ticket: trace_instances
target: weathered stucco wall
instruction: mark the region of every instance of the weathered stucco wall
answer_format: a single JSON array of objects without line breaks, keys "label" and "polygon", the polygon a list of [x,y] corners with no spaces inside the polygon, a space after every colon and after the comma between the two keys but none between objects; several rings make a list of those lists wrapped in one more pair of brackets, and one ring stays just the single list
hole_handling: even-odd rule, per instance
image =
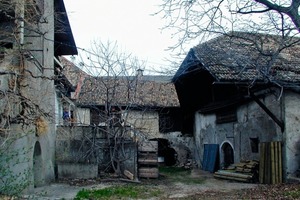
[{"label": "weathered stucco wall", "polygon": [[[195,130],[194,134],[195,138],[195,157],[199,166],[202,166],[203,156],[204,144],[219,144],[219,151],[220,159],[219,164],[221,168],[224,164],[224,154],[222,148],[224,144],[229,144],[232,148],[234,152],[234,162],[239,162],[242,160],[253,160],[251,159],[259,160],[259,152],[253,152],[251,146],[251,139],[253,138],[258,139],[259,142],[282,141],[282,134],[279,127],[262,109],[257,103],[253,102],[241,106],[237,108],[237,121],[228,123],[216,124],[216,114],[209,114],[205,115],[198,113],[195,114]],[[278,101],[274,95],[259,99],[280,119],[282,119],[282,109],[281,105],[282,99]]]},{"label": "weathered stucco wall", "polygon": [[159,132],[159,117],[158,112],[152,111],[146,111],[148,110],[143,111],[125,110],[127,111],[123,114],[123,118],[125,121],[125,125],[130,125],[140,132],[140,136],[138,137],[147,138],[154,138],[158,136]]},{"label": "weathered stucco wall", "polygon": [[[45,111],[50,116],[54,116],[54,81],[50,79],[32,77],[35,76],[44,76],[53,77],[54,73],[54,63],[53,59],[54,55],[54,8],[53,1],[44,1],[44,12],[42,17],[47,23],[39,24],[39,30],[42,34],[32,31],[35,27],[29,28],[25,28],[24,43],[24,49],[32,53],[36,62],[32,60],[24,60],[24,63],[20,63],[16,62],[20,57],[19,54],[12,63],[19,69],[24,64],[24,68],[30,70],[33,76],[28,74],[23,77],[22,83],[24,87],[20,87],[19,90],[25,99],[26,98],[30,99],[29,105],[39,104],[41,110]],[[34,186],[41,186],[54,180],[54,169],[55,129],[54,118],[43,118],[44,131],[38,134],[34,121],[38,116],[33,116],[32,114],[28,114],[28,116],[33,118],[30,126],[24,126],[21,124],[10,124],[10,130],[11,136],[18,138],[9,149],[13,152],[19,152],[14,159],[19,162],[10,166],[10,170],[15,174],[22,172],[15,181],[21,183],[23,179],[31,182],[25,189],[29,191],[32,190]],[[16,108],[22,103],[14,103],[15,109],[16,114],[20,111]],[[7,80],[2,83],[8,84],[8,79],[12,77],[3,77]],[[3,90],[9,86],[1,84]],[[20,47],[14,46],[15,49]],[[40,70],[39,67],[45,68]]]},{"label": "weathered stucco wall", "polygon": [[[110,172],[111,160],[111,155],[120,153],[119,157],[121,161],[121,174],[126,169],[133,173],[135,169],[136,150],[135,143],[131,140],[123,138],[122,142],[123,146],[119,145],[113,146],[117,143],[112,136],[110,143],[110,145],[105,131],[106,127],[77,126],[58,126],[57,129],[56,145],[55,149],[56,155],[56,163],[58,167],[68,163],[71,164],[97,164],[97,174],[104,172]],[[64,175],[62,174],[58,174],[58,178]],[[65,169],[63,174],[68,174]],[[115,131],[120,130],[116,126]],[[74,172],[70,171],[68,176]],[[125,156],[124,157],[122,153],[124,152]],[[76,176],[75,172],[73,176]]]},{"label": "weathered stucco wall", "polygon": [[285,121],[285,135],[284,156],[284,161],[286,162],[285,169],[287,177],[288,178],[299,176],[299,171],[297,171],[300,167],[300,105],[299,107],[300,99],[300,95],[295,93],[287,92],[289,93],[285,93],[284,97]]}]

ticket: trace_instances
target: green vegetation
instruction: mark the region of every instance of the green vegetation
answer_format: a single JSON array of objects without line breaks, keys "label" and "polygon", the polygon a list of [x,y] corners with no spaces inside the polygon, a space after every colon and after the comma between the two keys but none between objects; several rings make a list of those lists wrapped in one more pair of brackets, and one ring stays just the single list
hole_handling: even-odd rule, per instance
[{"label": "green vegetation", "polygon": [[285,196],[292,199],[299,199],[300,197],[300,188],[297,188],[297,189],[289,191],[284,192],[284,196]]},{"label": "green vegetation", "polygon": [[172,182],[180,182],[186,184],[202,184],[204,181],[204,179],[200,179],[199,177],[193,177],[190,169],[187,169],[175,167],[161,167],[159,168],[160,174],[162,174],[163,175]]},{"label": "green vegetation", "polygon": [[[105,199],[147,199],[156,197],[160,197],[164,194],[161,188],[155,187],[156,183],[150,186],[148,181],[148,184],[141,184],[129,183],[125,185],[119,185],[105,188],[101,189],[94,189],[92,190],[84,189],[78,192],[75,200],[92,199],[92,200]],[[175,167],[160,167],[159,170],[162,178],[154,181],[163,182],[166,184],[178,183],[179,182],[186,184],[202,184],[204,181],[204,179],[197,178],[192,176],[191,170]],[[153,180],[150,180],[150,184]]]},{"label": "green vegetation", "polygon": [[102,189],[92,190],[83,189],[77,193],[75,200],[92,199],[100,199],[98,200],[105,199],[126,199],[130,198],[137,199],[137,198],[141,199],[145,199],[153,197],[158,197],[162,192],[161,190],[153,187],[154,188],[145,188],[145,187],[141,185],[137,185],[133,184],[135,185],[126,185],[114,186]]},{"label": "green vegetation", "polygon": [[[31,173],[30,169],[22,168],[22,164],[29,162],[28,155],[31,149],[29,147],[28,149],[24,147],[19,149],[12,149],[12,147],[17,138],[13,138],[5,140],[0,137],[0,195],[18,196],[32,183],[30,178],[32,174]],[[0,196],[0,199],[4,198]]]}]

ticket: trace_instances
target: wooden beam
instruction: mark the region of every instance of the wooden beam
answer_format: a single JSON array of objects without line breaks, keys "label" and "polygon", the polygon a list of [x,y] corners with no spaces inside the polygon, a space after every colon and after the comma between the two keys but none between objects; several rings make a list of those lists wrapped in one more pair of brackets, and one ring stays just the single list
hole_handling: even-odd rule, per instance
[{"label": "wooden beam", "polygon": [[269,115],[281,129],[282,132],[284,132],[284,125],[283,121],[279,120],[264,104],[251,92],[250,95],[253,100]]}]

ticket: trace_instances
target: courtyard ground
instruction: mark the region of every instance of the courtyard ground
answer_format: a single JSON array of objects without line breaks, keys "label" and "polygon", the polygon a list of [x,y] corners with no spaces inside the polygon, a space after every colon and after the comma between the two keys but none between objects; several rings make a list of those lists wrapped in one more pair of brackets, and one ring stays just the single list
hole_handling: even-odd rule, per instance
[{"label": "courtyard ground", "polygon": [[[244,183],[214,178],[212,173],[199,170],[192,170],[190,177],[203,180],[201,183],[193,183],[195,184],[177,181],[172,181],[163,175],[156,179],[143,179],[138,183],[134,184],[142,184],[146,187],[159,189],[164,192],[158,197],[154,197],[149,199],[205,199],[209,200],[228,199],[300,199],[300,186],[298,183],[290,184],[268,185],[264,185],[252,183]],[[49,199],[53,200],[70,199],[74,199],[78,191],[84,188],[87,189],[99,189],[112,186],[112,185],[133,184],[126,181],[117,181],[114,179],[99,179],[97,180],[64,180],[47,186],[36,188],[33,194],[26,197],[28,199]]]}]

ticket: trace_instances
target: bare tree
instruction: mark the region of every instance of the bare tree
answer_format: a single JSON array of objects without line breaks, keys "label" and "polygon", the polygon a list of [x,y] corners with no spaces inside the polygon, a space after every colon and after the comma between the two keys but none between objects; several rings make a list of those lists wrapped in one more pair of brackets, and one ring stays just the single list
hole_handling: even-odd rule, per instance
[{"label": "bare tree", "polygon": [[[236,52],[232,57],[233,63],[226,63],[229,65],[234,64],[230,67],[236,67],[241,71],[251,68],[257,70],[263,78],[274,83],[275,81],[271,73],[272,69],[281,65],[281,67],[291,67],[282,65],[279,63],[286,63],[295,58],[286,58],[286,52],[297,51],[299,43],[299,2],[295,0],[291,1],[248,0],[194,0],[190,1],[180,0],[164,0],[160,6],[161,10],[159,12],[167,22],[165,27],[174,31],[173,37],[177,37],[179,42],[170,49],[181,49],[181,52],[191,48],[191,44],[196,45],[222,35],[225,36],[224,43],[220,40],[220,45],[209,48],[218,48],[219,54],[217,55],[222,55],[221,49],[230,46],[234,49],[239,49],[243,48],[246,52],[255,52],[257,60],[249,65],[249,55]],[[181,56],[179,62],[183,61]],[[282,84],[277,82],[275,84],[280,85]]]},{"label": "bare tree", "polygon": [[[98,134],[101,133],[105,139],[105,146],[102,140],[97,139],[90,134],[85,136],[81,146],[85,151],[80,159],[85,161],[94,162],[112,169],[119,177],[122,173],[121,167],[130,159],[131,164],[136,165],[136,142],[139,137],[139,141],[143,140],[149,132],[149,127],[146,127],[143,117],[149,108],[143,105],[144,98],[143,97],[144,91],[142,91],[140,80],[143,71],[144,63],[139,61],[136,57],[119,50],[116,42],[106,42],[96,41],[92,43],[91,50],[85,51],[84,56],[82,53],[79,63],[83,70],[93,75],[85,78],[77,103],[78,105],[89,106],[91,111],[91,125],[96,127]],[[107,152],[106,156],[109,161],[103,164],[103,157],[99,159],[99,155],[103,156],[103,152]],[[139,113],[139,117],[134,117],[136,111]]]},{"label": "bare tree", "polygon": [[209,39],[216,36],[218,34],[227,33],[231,31],[242,31],[278,34],[284,36],[292,36],[298,34],[299,30],[299,20],[300,20],[298,11],[299,7],[299,2],[294,0],[292,1],[280,1],[276,2],[267,0],[215,0],[194,0],[190,1],[180,0],[162,0],[161,9],[158,13],[162,14],[167,21],[166,28],[170,28],[174,29],[174,37],[179,37],[178,44],[174,47],[178,47],[189,41],[197,39],[201,41]]}]

